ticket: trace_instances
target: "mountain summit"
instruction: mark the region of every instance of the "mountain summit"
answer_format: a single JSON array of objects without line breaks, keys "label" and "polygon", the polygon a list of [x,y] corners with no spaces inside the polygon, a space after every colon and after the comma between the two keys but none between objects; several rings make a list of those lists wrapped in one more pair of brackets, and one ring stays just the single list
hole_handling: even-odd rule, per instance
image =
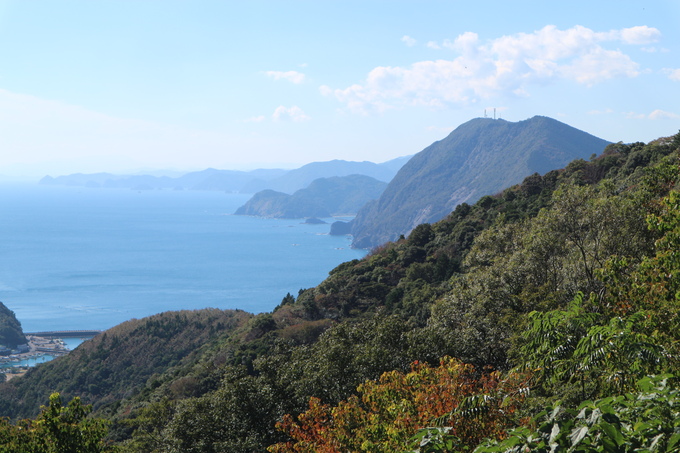
[{"label": "mountain summit", "polygon": [[[378,200],[370,202],[361,209],[354,220],[343,228],[354,236],[353,247],[368,248],[396,239],[402,234],[407,234],[418,224],[437,221],[445,217],[461,202],[473,203],[485,195],[492,194],[517,183],[533,173],[542,174],[565,166],[574,159],[590,157],[593,153],[600,154],[609,142],[550,118],[537,116],[523,121],[515,122],[485,118],[476,118],[461,125],[442,140],[435,142],[410,159],[399,171]],[[335,231],[344,231],[336,226]]]}]

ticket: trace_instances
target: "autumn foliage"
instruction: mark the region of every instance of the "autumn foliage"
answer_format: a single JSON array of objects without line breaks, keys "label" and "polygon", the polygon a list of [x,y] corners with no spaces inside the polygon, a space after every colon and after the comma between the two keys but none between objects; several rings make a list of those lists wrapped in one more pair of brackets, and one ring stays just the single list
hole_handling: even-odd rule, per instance
[{"label": "autumn foliage", "polygon": [[395,371],[384,373],[378,381],[367,381],[357,389],[361,397],[353,396],[334,407],[324,404],[317,398],[310,398],[309,410],[295,418],[287,414],[277,428],[291,436],[291,441],[274,445],[268,448],[271,453],[306,452],[335,453],[353,451],[388,452],[402,451],[419,429],[436,425],[449,428],[448,435],[456,439],[459,445],[473,447],[486,437],[502,438],[507,429],[520,423],[516,411],[523,401],[529,378],[527,374],[502,374],[496,371],[478,371],[471,365],[446,357],[437,368],[415,362],[407,374]]}]

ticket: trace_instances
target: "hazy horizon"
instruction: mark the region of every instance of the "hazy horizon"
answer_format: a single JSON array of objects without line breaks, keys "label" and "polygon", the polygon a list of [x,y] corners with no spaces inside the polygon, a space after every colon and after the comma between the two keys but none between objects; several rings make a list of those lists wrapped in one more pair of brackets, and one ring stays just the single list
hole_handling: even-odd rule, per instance
[{"label": "hazy horizon", "polygon": [[672,1],[645,2],[621,1],[594,15],[591,2],[537,4],[529,1],[468,3],[453,2],[371,1],[323,2],[256,0],[249,2],[154,0],[134,2],[72,0],[40,3],[0,0],[0,116],[0,180],[35,180],[47,175],[105,172],[127,174],[154,171],[190,172],[209,168],[245,170],[260,168],[296,168],[311,162],[335,160],[383,162],[418,152],[471,118],[495,115],[514,122],[538,115],[549,116],[608,141],[649,141],[680,130],[680,4]]},{"label": "hazy horizon", "polygon": [[[128,170],[114,171],[109,171],[105,170],[92,172],[70,172],[58,173],[57,167],[53,167],[47,164],[44,167],[38,166],[32,169],[33,174],[12,174],[8,175],[0,174],[0,182],[37,183],[44,177],[50,177],[67,176],[79,173],[86,174],[109,173],[116,176],[130,176],[143,175],[158,176],[179,177],[186,174],[210,169],[238,171],[248,172],[265,169],[276,169],[289,171],[297,169],[311,163],[329,161],[314,161],[297,165],[285,163],[270,163],[265,166],[259,167],[251,167],[247,165],[221,168],[210,167],[183,169],[165,168],[140,168]],[[372,162],[378,164],[385,163],[394,160],[410,157],[411,155],[399,156],[383,162]],[[342,159],[331,159],[331,161],[336,160],[344,160]],[[68,166],[63,167],[68,171]],[[46,172],[41,172],[42,167]]]}]

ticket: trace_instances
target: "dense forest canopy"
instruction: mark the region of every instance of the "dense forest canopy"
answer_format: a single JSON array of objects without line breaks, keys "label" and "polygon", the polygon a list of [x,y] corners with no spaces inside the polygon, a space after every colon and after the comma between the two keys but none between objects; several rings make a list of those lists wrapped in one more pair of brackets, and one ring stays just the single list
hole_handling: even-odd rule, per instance
[{"label": "dense forest canopy", "polygon": [[[212,452],[479,451],[677,451],[680,444],[678,381],[680,274],[680,134],[650,143],[610,144],[601,155],[573,161],[563,169],[529,176],[522,183],[480,199],[473,205],[462,203],[441,222],[416,226],[409,236],[380,246],[365,258],[341,264],[318,286],[285,296],[275,311],[254,316],[242,312],[165,314],[108,331],[99,341],[87,343],[70,355],[38,367],[23,377],[0,385],[0,413],[13,418],[34,417],[53,391],[94,406],[93,417],[108,421],[107,443],[125,452]],[[189,348],[182,348],[198,332],[209,332]],[[12,429],[0,425],[0,438]],[[96,372],[97,382],[87,381]]]}]

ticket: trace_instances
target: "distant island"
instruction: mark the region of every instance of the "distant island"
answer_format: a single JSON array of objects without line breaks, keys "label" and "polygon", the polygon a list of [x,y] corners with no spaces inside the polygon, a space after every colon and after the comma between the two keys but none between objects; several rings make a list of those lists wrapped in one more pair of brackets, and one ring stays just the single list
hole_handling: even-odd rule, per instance
[{"label": "distant island", "polygon": [[387,186],[387,184],[365,175],[351,175],[342,177],[319,178],[313,181],[308,187],[297,191],[291,195],[271,190],[266,190],[258,192],[244,205],[235,212],[236,215],[247,215],[276,218],[291,218],[328,217],[340,215],[354,215],[363,205],[372,200],[377,199]]},{"label": "distant island", "polygon": [[378,164],[366,161],[360,162],[337,160],[322,162],[312,162],[294,170],[274,169],[259,169],[250,171],[222,170],[211,168],[174,177],[146,175],[117,175],[109,173],[97,173],[87,174],[79,173],[54,177],[47,175],[38,182],[42,185],[57,185],[93,188],[126,188],[136,190],[154,190],[158,189],[181,190],[205,190],[241,193],[254,193],[264,190],[272,190],[289,194],[306,187],[315,180],[320,178],[339,177],[357,174],[367,176],[386,183],[390,181],[401,167],[407,162],[410,156],[406,156]]}]

